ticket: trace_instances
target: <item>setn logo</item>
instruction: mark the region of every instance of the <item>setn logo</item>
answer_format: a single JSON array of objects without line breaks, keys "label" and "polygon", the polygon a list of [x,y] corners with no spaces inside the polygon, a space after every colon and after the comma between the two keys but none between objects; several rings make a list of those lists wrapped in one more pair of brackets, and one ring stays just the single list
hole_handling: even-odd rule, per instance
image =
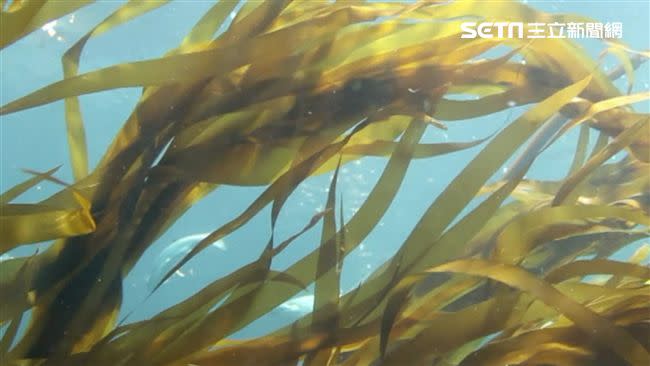
[{"label": "setn logo", "polygon": [[484,22],[480,23],[472,22],[465,22],[461,24],[461,29],[463,33],[460,38],[476,38],[477,34],[481,38],[494,38],[493,29],[496,29],[496,37],[500,38],[504,38],[504,29],[506,30],[507,38],[515,38],[515,31],[516,33],[516,38],[523,38],[524,32],[524,26],[522,22]]}]

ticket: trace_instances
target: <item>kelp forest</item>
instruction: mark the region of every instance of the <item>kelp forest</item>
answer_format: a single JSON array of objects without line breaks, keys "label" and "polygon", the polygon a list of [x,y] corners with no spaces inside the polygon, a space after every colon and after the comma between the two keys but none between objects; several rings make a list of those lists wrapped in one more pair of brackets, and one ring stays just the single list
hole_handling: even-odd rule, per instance
[{"label": "kelp forest", "polygon": [[[170,2],[132,0],[116,8],[60,56],[62,75],[58,81],[1,104],[0,115],[18,114],[53,102],[65,105],[64,114],[39,123],[63,123],[69,160],[59,162],[71,170],[73,179],[64,179],[57,165],[43,171],[21,165],[22,183],[7,188],[0,196],[0,247],[2,254],[51,240],[49,247],[0,261],[0,355],[3,365],[545,365],[650,365],[650,244],[650,116],[633,109],[650,98],[650,92],[631,92],[635,76],[650,56],[649,51],[632,49],[623,39],[600,39],[603,55],[614,56],[618,66],[607,69],[573,39],[461,38],[461,23],[470,19],[546,23],[591,21],[581,14],[547,13],[520,2],[464,1],[372,2],[360,1],[215,1],[178,44],[156,58],[115,64],[80,73],[79,62],[92,55],[83,51],[96,38]],[[154,285],[154,292],[183,265],[225,236],[248,229],[249,220],[260,215],[274,228],[289,198],[306,178],[330,174],[322,211],[297,219],[303,229],[284,239],[270,233],[259,243],[257,259],[219,277],[189,297],[144,320],[120,319],[125,279],[148,247],[208,194],[226,186],[263,188],[246,209],[232,213],[232,220],[218,223]],[[368,240],[403,185],[407,171],[417,160],[434,160],[471,148],[477,153],[439,194],[423,190],[422,198],[431,202],[393,255],[350,291],[341,291],[341,272],[346,256],[363,244],[379,249],[387,243]],[[92,122],[92,114],[82,114],[81,96],[121,88],[140,88],[139,100],[108,147],[95,167],[90,165],[85,127]],[[2,1],[0,44],[6,50],[45,24],[86,7],[94,1]],[[354,215],[345,215],[338,179],[344,166],[369,156],[386,162],[375,184]],[[309,287],[313,287],[313,310],[290,324],[249,339],[231,336]],[[526,174],[538,156],[574,130],[580,134],[572,143],[569,170],[558,180],[537,180]],[[511,110],[512,118],[489,135],[444,142],[423,140],[425,132],[474,122],[470,119]],[[307,233],[318,232],[312,251],[281,271],[272,266],[274,259]],[[41,184],[57,188],[55,193],[41,201],[23,202],[19,197]],[[634,246],[630,256],[613,258],[613,253]],[[615,86],[626,78],[628,89]],[[397,227],[405,223],[389,221],[385,225]],[[497,174],[509,163],[508,174]]]}]

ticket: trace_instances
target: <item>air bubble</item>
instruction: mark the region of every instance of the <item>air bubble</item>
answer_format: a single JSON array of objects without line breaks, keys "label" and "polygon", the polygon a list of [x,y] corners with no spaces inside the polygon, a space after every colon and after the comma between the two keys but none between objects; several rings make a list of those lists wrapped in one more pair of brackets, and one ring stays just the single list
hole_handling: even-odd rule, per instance
[{"label": "air bubble", "polygon": [[55,36],[57,32],[56,31],[54,28],[57,24],[57,20],[50,21],[52,22],[47,23],[40,28],[44,31],[51,37]]}]

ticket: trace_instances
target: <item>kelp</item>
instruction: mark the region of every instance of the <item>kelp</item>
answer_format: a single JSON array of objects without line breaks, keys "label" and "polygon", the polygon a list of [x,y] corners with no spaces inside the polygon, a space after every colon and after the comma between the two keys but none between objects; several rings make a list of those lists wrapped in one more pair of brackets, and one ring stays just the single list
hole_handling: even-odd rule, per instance
[{"label": "kelp", "polygon": [[[0,262],[3,331],[0,345],[3,363],[26,365],[391,365],[616,364],[645,365],[650,361],[648,335],[650,278],[644,245],[626,262],[610,258],[616,252],[648,238],[650,218],[650,121],[647,114],[635,112],[631,105],[649,99],[649,93],[631,93],[636,68],[648,58],[648,51],[634,51],[621,42],[607,41],[607,52],[615,55],[622,65],[608,73],[582,49],[569,39],[460,39],[460,18],[490,21],[556,22],[589,21],[578,15],[544,13],[522,3],[468,1],[420,1],[415,3],[282,1],[252,2],[218,1],[209,8],[180,43],[160,58],[119,64],[79,74],[84,46],[93,38],[169,2],[128,1],[96,25],[62,55],[63,79],[0,107],[1,116],[63,100],[73,184],[57,179],[58,168],[38,173],[0,195],[0,243],[3,254],[23,245],[54,240],[47,249]],[[220,223],[157,283],[154,292],[172,274],[214,242],[246,228],[246,224],[270,206],[271,232],[257,259],[213,281],[192,296],[143,321],[118,321],[124,278],[152,244],[193,205],[222,185],[263,186],[264,191],[230,222]],[[395,254],[352,291],[341,293],[341,271],[346,257],[367,240],[395,199],[413,161],[483,147],[428,207]],[[90,169],[79,95],[124,87],[143,88],[139,101],[95,168]],[[2,10],[2,48],[11,45],[41,26],[92,2],[14,1]],[[332,174],[323,212],[314,213],[295,234],[278,243],[274,231],[289,198],[303,181],[321,174]],[[343,165],[369,156],[388,159],[378,181],[355,213],[346,220],[338,178]],[[314,311],[289,325],[253,339],[231,339],[232,335],[313,284]],[[527,107],[514,121],[490,135],[453,142],[423,142],[426,129],[439,129],[518,106]],[[537,158],[575,126],[581,128],[568,173],[559,180],[534,180],[526,175]],[[321,229],[316,248],[281,271],[270,269],[275,258],[306,233]],[[12,203],[41,182],[62,187],[57,193],[36,203]],[[629,86],[622,92],[612,82],[626,74]],[[486,52],[507,47],[507,53],[487,58]],[[495,180],[496,173],[513,158],[507,173]],[[589,151],[593,130],[599,136]],[[453,99],[458,93],[476,98]],[[614,154],[626,155],[612,163]]]}]

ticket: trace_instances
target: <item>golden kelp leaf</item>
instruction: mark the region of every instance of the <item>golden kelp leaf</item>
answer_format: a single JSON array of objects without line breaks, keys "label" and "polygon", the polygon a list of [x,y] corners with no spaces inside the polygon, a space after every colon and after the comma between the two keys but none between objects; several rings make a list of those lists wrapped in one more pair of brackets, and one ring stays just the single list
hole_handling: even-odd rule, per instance
[{"label": "golden kelp leaf", "polygon": [[8,104],[0,108],[0,114],[6,114],[48,103],[65,98],[106,90],[124,87],[157,86],[174,83],[197,81],[206,77],[203,71],[210,64],[216,62],[216,57],[227,51],[219,50],[212,50],[187,54],[171,55],[164,58],[117,65],[62,80],[16,101]]},{"label": "golden kelp leaf", "polygon": [[625,49],[614,43],[610,43],[610,47],[605,52],[615,55],[620,61],[623,68],[625,72],[626,77],[628,86],[626,94],[630,94],[633,87],[635,78],[634,69],[635,68],[631,59]]},{"label": "golden kelp leaf", "polygon": [[588,125],[582,125],[580,128],[580,133],[576,147],[576,151],[569,171],[573,173],[584,163],[586,157],[587,151],[587,147],[589,143],[589,135],[590,131]]},{"label": "golden kelp leaf", "polygon": [[[419,320],[412,328],[414,333],[393,340],[382,364],[398,366],[408,364],[428,363],[436,355],[441,356],[473,340],[501,332],[497,339],[507,339],[517,333],[517,329],[528,330],[521,328],[532,323],[538,324],[532,329],[537,329],[540,325],[540,319],[544,322],[557,317],[558,312],[525,293],[509,293],[492,296],[487,300],[478,303],[468,304],[464,308],[454,312],[440,311],[434,307],[430,308],[426,306],[416,312],[409,312],[409,308],[417,302],[417,298],[412,298],[398,323],[395,330],[399,330],[400,325],[410,321]],[[556,286],[562,293],[581,303],[589,303],[595,300],[606,298],[625,299],[642,294],[647,289],[613,289],[573,282],[566,282]],[[477,283],[476,278],[463,277],[458,283]],[[437,292],[433,291],[430,301],[435,301]],[[609,308],[597,307],[599,312]],[[558,326],[568,325],[564,323]]]},{"label": "golden kelp leaf", "polygon": [[0,252],[5,252],[21,244],[34,243],[66,237],[76,236],[93,232],[96,228],[95,223],[87,208],[64,208],[50,207],[37,204],[4,204],[0,216]]},{"label": "golden kelp leaf", "polygon": [[0,272],[3,276],[0,276],[0,294],[4,300],[3,303],[3,310],[0,314],[0,324],[4,324],[7,321],[17,318],[27,309],[33,305],[35,298],[31,285],[32,279],[34,275],[34,264],[36,255],[28,257],[21,257],[0,261]]},{"label": "golden kelp leaf", "polygon": [[[106,357],[113,357],[117,354],[135,352],[142,352],[141,348],[155,337],[155,341],[150,351],[154,352],[167,342],[171,342],[189,327],[204,319],[215,305],[231,294],[234,289],[246,283],[256,281],[260,263],[259,260],[242,267],[224,277],[213,282],[186,300],[167,309],[156,315],[151,319],[118,327],[92,350],[91,359]],[[268,280],[274,282],[282,282],[303,289],[307,286],[285,273],[270,270]],[[315,216],[310,223],[301,233],[310,228],[322,218],[323,213]],[[286,245],[292,240],[288,239]],[[280,251],[275,251],[275,255]]]},{"label": "golden kelp leaf", "polygon": [[554,308],[570,319],[588,335],[598,342],[602,347],[611,348],[622,358],[634,365],[643,364],[650,362],[648,351],[626,332],[602,317],[568,298],[548,284],[517,267],[477,260],[461,260],[442,265],[430,271],[439,272],[447,271],[481,276],[490,278],[528,292]]},{"label": "golden kelp leaf", "polygon": [[[523,164],[525,158],[531,155],[530,151],[541,149],[544,144],[551,145],[548,142],[566,123],[565,117],[569,118],[561,113],[556,115],[543,126],[536,134],[524,152],[518,158],[515,162],[510,165],[504,179],[506,179],[518,169],[518,165]],[[584,156],[589,135],[589,130],[588,126],[582,126],[576,153],[574,160],[571,166],[571,171],[575,170],[584,160]],[[623,67],[619,66],[606,74],[612,81],[617,79],[623,75]],[[641,63],[640,58],[635,58],[634,68],[638,67]],[[569,110],[569,105],[579,104],[579,102],[574,102],[562,109]]]},{"label": "golden kelp leaf", "polygon": [[61,166],[58,166],[44,173],[40,173],[29,179],[15,186],[4,192],[0,196],[0,205],[3,205],[7,204],[23,193],[54,174]]},{"label": "golden kelp leaf", "polygon": [[650,256],[650,244],[646,243],[645,243],[639,247],[630,257],[628,261],[631,263],[634,263],[639,264]]},{"label": "golden kelp leaf", "polygon": [[[533,200],[532,202],[520,202],[516,201],[501,205],[498,210],[496,210],[479,231],[466,245],[463,255],[471,256],[480,252],[484,252],[490,244],[494,237],[502,228],[505,224],[521,213],[534,208],[538,203]],[[511,197],[515,195],[511,191]]]},{"label": "golden kelp leaf", "polygon": [[[236,295],[232,294],[234,295],[230,298],[233,299],[237,299],[242,296],[240,295]],[[363,124],[356,129],[359,130],[363,127]],[[242,302],[241,301],[240,299],[236,304],[242,305],[238,303]],[[219,312],[221,308],[219,309],[217,309],[216,312]],[[247,298],[242,298],[242,300],[244,300],[249,301],[245,299]],[[246,296],[249,298],[252,296],[250,295]],[[227,330],[227,327],[225,327],[224,330]],[[347,141],[343,141],[343,145],[345,142]],[[210,317],[214,317],[212,314]],[[349,136],[353,135],[354,134],[350,134]],[[246,290],[249,291],[251,290]],[[242,292],[245,293],[247,292]]]},{"label": "golden kelp leaf", "polygon": [[[523,329],[515,333],[510,332],[504,336],[499,336],[481,349],[478,350],[464,361],[461,365],[487,364],[501,365],[505,363],[520,362],[530,362],[534,364],[541,362],[551,362],[555,365],[571,364],[573,348],[583,348],[586,358],[577,363],[578,365],[591,364],[618,364],[622,361],[609,350],[602,347],[591,338],[582,336],[583,332],[576,326],[567,321],[544,321],[543,325],[537,324],[531,329]],[[647,304],[648,296],[630,296],[625,300],[616,302],[605,308],[599,308],[599,312],[613,323],[622,328],[626,328],[640,342],[645,343],[647,329],[637,333],[636,325],[643,322],[648,309]],[[548,351],[558,351],[553,361],[548,360]],[[579,293],[583,288],[577,288],[562,292],[569,294]],[[567,355],[563,355],[563,351],[567,351]]]},{"label": "golden kelp leaf", "polygon": [[545,280],[549,282],[556,283],[567,280],[573,277],[582,277],[588,275],[601,273],[619,276],[627,276],[636,277],[643,280],[650,279],[650,268],[644,266],[631,263],[621,262],[605,259],[594,259],[592,260],[581,260],[569,263],[555,269],[545,276]]},{"label": "golden kelp leaf", "polygon": [[[207,346],[207,339],[197,337],[198,334],[210,332],[212,343],[221,339],[248,313],[252,310],[252,302],[258,294],[263,285],[268,279],[272,256],[272,246],[273,242],[272,237],[257,261],[253,263],[251,277],[244,282],[239,283],[233,290],[229,297],[214,311],[206,314],[205,318],[193,325],[189,330],[185,326],[177,330],[181,333],[169,338],[167,343],[163,349],[157,350],[156,354],[150,354],[144,353],[144,359],[152,359],[156,362],[167,362],[183,357],[200,350],[201,345]],[[217,317],[220,309],[226,309],[227,317]],[[220,322],[215,323],[218,318]]]},{"label": "golden kelp leaf", "polygon": [[[151,192],[155,198],[151,200],[149,205],[146,204],[147,200],[142,196],[143,203],[142,207],[143,214],[135,213],[141,219],[138,226],[138,232],[134,233],[135,241],[139,241],[138,247],[133,248],[131,257],[124,264],[123,271],[128,272],[139,258],[148,245],[158,238],[163,233],[183,214],[194,204],[218,187],[217,185],[208,183],[199,182],[190,184],[180,185],[176,184],[166,185],[160,191],[148,190],[147,193]],[[166,209],[167,215],[162,217],[156,214],[163,207]]]},{"label": "golden kelp leaf", "polygon": [[12,1],[7,12],[4,9],[4,1],[3,4],[3,9],[0,13],[0,49],[6,47],[49,22],[75,11],[95,1],[83,0],[72,2],[44,1]]},{"label": "golden kelp leaf", "polygon": [[209,9],[195,25],[187,36],[183,40],[179,48],[181,52],[188,50],[195,46],[211,40],[214,34],[223,24],[227,18],[234,10],[238,3],[235,1],[220,1]]},{"label": "golden kelp leaf", "polygon": [[[471,199],[481,186],[507,158],[510,152],[515,150],[523,140],[532,134],[541,122],[550,116],[584,89],[592,78],[588,76],[582,80],[558,92],[529,111],[498,135],[493,140],[478,157],[473,160],[431,205],[400,250],[404,255],[396,255],[390,263],[393,267],[400,260],[407,272],[413,273],[425,268],[428,264],[439,263],[455,255],[459,255],[463,249],[456,244],[464,240],[440,240],[434,246],[428,245],[418,249],[424,243],[433,242],[444,229]],[[499,192],[472,215],[464,218],[472,224],[457,225],[448,238],[465,235],[467,240],[479,230],[482,224],[508,195]],[[360,289],[360,299],[378,296],[380,291],[392,282],[392,271],[383,271],[382,275],[370,279],[368,284]],[[503,186],[503,192],[508,192],[516,186],[517,180],[513,180]],[[366,307],[360,307],[355,311],[367,312]],[[373,315],[378,317],[380,312]],[[435,209],[441,207],[440,212]]]},{"label": "golden kelp leaf", "polygon": [[391,291],[388,295],[388,301],[381,321],[379,353],[381,358],[384,358],[391,330],[398,314],[409,293],[417,282],[421,280],[425,276],[419,275],[413,275],[401,280]]},{"label": "golden kelp leaf", "polygon": [[305,227],[296,234],[292,235],[276,246],[274,247],[274,251],[273,255],[276,256],[281,252],[292,242],[314,226],[327,214],[330,212],[327,209],[326,210],[316,213],[309,222],[305,226]]},{"label": "golden kelp leaf", "polygon": [[[365,221],[361,222],[358,212],[346,225],[346,239],[345,243],[353,248],[361,241],[358,236],[360,229],[370,230],[379,219],[384,209],[367,205],[372,196],[376,198],[372,200],[372,204],[386,204],[385,195],[392,191],[386,188],[386,184],[399,186],[400,179],[387,179],[393,178],[393,174],[404,174],[406,168],[402,162],[404,158],[404,152],[398,154],[394,154],[393,163],[389,163],[388,171],[384,173],[386,179],[380,179],[379,186],[383,185],[380,190],[377,186],[373,191],[375,195],[371,193],[367,202],[359,211],[365,214],[371,213],[377,215],[376,220],[371,222]],[[256,310],[247,314],[230,331],[235,331],[285,301],[298,292],[294,289],[266,283],[255,297],[251,306]],[[318,250],[317,250],[290,267],[286,272],[298,279],[307,283],[314,279],[311,269],[315,268]],[[403,148],[415,144],[423,132],[424,127],[421,123],[413,122],[402,139]],[[222,307],[216,310],[212,318],[213,322],[227,314],[228,309]],[[398,187],[389,187],[395,192]],[[364,225],[369,225],[368,229]],[[195,343],[201,341],[197,339]],[[397,171],[393,172],[398,167]]]},{"label": "golden kelp leaf", "polygon": [[457,260],[430,269],[426,272],[450,272],[481,276],[493,279],[527,292],[551,306],[570,319],[587,335],[599,343],[601,347],[612,349],[623,359],[633,365],[642,365],[650,362],[648,351],[625,331],[586,307],[579,304],[564,295],[547,283],[535,277],[526,271],[518,267],[479,260]]},{"label": "golden kelp leaf", "polygon": [[303,180],[328,159],[340,151],[352,136],[363,129],[367,124],[361,123],[342,141],[327,146],[316,154],[294,166],[271,184],[241,215],[214,231],[207,237],[200,242],[175,266],[161,279],[156,287],[157,288],[177,270],[195,255],[212,243],[240,227],[272,201],[279,199],[282,201],[296,188],[297,183]]},{"label": "golden kelp leaf", "polygon": [[[64,78],[70,78],[76,76],[78,72],[79,59],[85,45],[90,38],[101,34],[113,28],[160,6],[165,5],[168,1],[159,1],[153,2],[131,1],[121,7],[91,30],[71,47],[62,57],[62,61],[64,74]],[[76,182],[88,174],[88,162],[86,141],[85,134],[79,101],[76,97],[65,98],[65,114],[69,149],[73,172]]]},{"label": "golden kelp leaf", "polygon": [[[340,276],[342,264],[341,249],[342,243],[336,229],[335,207],[336,201],[336,189],[342,156],[340,156],[338,164],[334,172],[328,193],[326,208],[327,212],[324,216],[318,260],[316,267],[314,286],[314,297],[311,329],[313,333],[335,334],[340,327],[339,318]],[[308,354],[305,359],[305,365],[318,365],[322,363],[329,364],[336,352],[334,348],[326,348]]]},{"label": "golden kelp leaf", "polygon": [[[466,242],[471,237],[478,232],[478,227],[488,219],[501,204],[509,191],[511,191],[517,183],[519,179],[514,179],[503,186],[484,201],[479,206],[466,216],[457,224],[446,232],[442,236],[436,243],[439,248],[449,248],[450,243]],[[384,356],[390,332],[398,312],[408,293],[412,289],[413,285],[422,278],[416,274],[405,278],[394,287],[395,294],[390,296],[383,314],[382,315],[382,323],[380,337],[380,354]],[[441,257],[454,255],[449,251],[446,253],[442,253]]]},{"label": "golden kelp leaf", "polygon": [[636,94],[614,97],[594,103],[588,101],[583,99],[579,99],[580,103],[576,103],[583,105],[579,108],[584,111],[579,115],[561,128],[554,138],[551,143],[571,128],[593,118],[596,120],[593,123],[597,126],[600,124],[607,124],[607,119],[600,119],[607,116],[606,112],[610,112],[624,106],[650,99],[650,92],[642,92]]},{"label": "golden kelp leaf", "polygon": [[542,356],[542,362],[551,362],[555,365],[583,365],[591,361],[603,361],[590,349],[582,346],[584,338],[581,331],[572,327],[563,328],[541,329],[489,344],[473,353],[463,360],[459,365],[466,366],[481,364],[482,365],[494,365],[521,364],[525,362],[537,363],[534,358]]},{"label": "golden kelp leaf", "polygon": [[446,242],[446,246],[435,245],[426,250],[424,256],[417,247],[424,243],[434,241],[469,202],[487,180],[505,161],[515,149],[538,128],[540,124],[584,89],[591,82],[591,75],[556,93],[531,109],[496,136],[475,159],[473,159],[432,204],[411,233],[409,237],[400,250],[405,252],[405,263],[419,263],[412,268],[416,272],[425,268],[428,264],[439,263],[451,257],[440,253],[450,252],[453,247],[457,246],[455,242]]},{"label": "golden kelp leaf", "polygon": [[329,189],[326,206],[327,213],[323,216],[323,226],[316,269],[314,285],[314,305],[312,319],[312,327],[313,331],[329,330],[329,332],[335,332],[339,327],[339,318],[340,274],[342,258],[338,257],[341,253],[341,245],[338,234],[337,236],[335,211],[336,195],[336,189],[341,160],[340,158],[336,169],[335,169]]},{"label": "golden kelp leaf", "polygon": [[[104,347],[109,349],[120,350],[127,353],[132,352],[145,352],[142,347],[147,346],[157,350],[160,345],[173,340],[170,336],[178,336],[184,328],[206,315],[212,307],[228,295],[239,283],[251,280],[258,269],[259,262],[253,262],[242,267],[224,277],[213,282],[189,298],[155,315],[152,319],[122,326],[115,329],[108,337],[109,343]],[[99,347],[91,352],[100,358],[105,351]]]},{"label": "golden kelp leaf", "polygon": [[[439,143],[419,144],[415,147],[414,158],[427,158],[463,150],[476,146],[486,141],[489,137],[481,139],[469,142],[447,143]],[[390,141],[376,141],[371,143],[359,145],[352,145],[343,149],[343,154],[350,154],[362,156],[388,156],[393,152],[397,144],[396,142]]]},{"label": "golden kelp leaf", "polygon": [[23,312],[16,317],[16,318],[12,319],[10,325],[5,331],[0,342],[0,354],[4,360],[16,336],[18,329],[23,317]]},{"label": "golden kelp leaf", "polygon": [[[272,62],[284,59],[292,50],[294,46],[304,41],[329,32],[316,24],[305,22],[294,26],[230,45],[226,44],[223,48],[211,48],[186,54],[171,55],[152,60],[120,64],[80,75],[60,81],[0,108],[0,114],[7,114],[69,97],[122,87],[155,86],[178,83],[190,83],[226,73],[247,64],[252,60],[262,59],[266,62]],[[369,8],[354,12],[353,20],[358,21],[369,20],[386,13],[385,10]],[[284,6],[278,3],[273,6]],[[259,6],[261,10],[267,6]],[[293,39],[288,43],[286,39]]]},{"label": "golden kelp leaf", "polygon": [[[401,135],[407,128],[412,118],[408,116],[389,116],[386,120],[378,116],[378,120],[372,119],[366,128],[353,136],[349,141],[344,148],[343,152],[355,145],[365,145],[380,140],[392,141]],[[314,175],[322,174],[331,171],[337,166],[338,162],[337,157],[332,157],[317,170]],[[364,155],[350,154],[345,153],[342,158],[344,163],[354,160]]]},{"label": "golden kelp leaf", "polygon": [[636,122],[635,125],[629,128],[617,136],[611,143],[606,146],[599,152],[588,160],[582,168],[575,172],[570,176],[566,178],[562,185],[557,192],[552,204],[555,206],[562,204],[569,196],[576,186],[588,176],[592,171],[635,140],[639,136],[644,135],[644,129],[650,128],[650,117],[646,117]]},{"label": "golden kelp leaf", "polygon": [[[233,298],[239,298],[238,293],[242,291],[250,290],[254,291],[263,282],[269,279],[272,254],[272,239],[258,259],[246,267],[247,271],[236,272],[229,276],[205,288],[202,298],[192,297],[184,302],[183,306],[175,307],[170,311],[175,312],[181,311],[185,312],[187,306],[194,307],[199,306],[199,310],[187,313],[162,332],[156,332],[155,341],[143,348],[138,349],[135,358],[145,360],[164,359],[168,356],[175,360],[191,352],[192,348],[187,346],[194,340],[185,335],[188,329],[199,328],[205,323],[201,321],[213,317],[209,311],[220,298],[227,294],[219,291],[232,291],[220,307],[226,306],[231,303]],[[238,302],[239,307],[230,314],[235,319],[240,312],[245,313],[248,309],[248,304],[244,302]],[[230,326],[231,321],[226,320],[220,325],[226,329]],[[279,281],[286,281],[288,276],[273,276]],[[204,297],[211,292],[216,298]],[[295,279],[291,279],[291,285],[295,284]]]},{"label": "golden kelp leaf", "polygon": [[526,213],[512,220],[498,235],[494,252],[494,260],[500,262],[511,264],[516,264],[539,244],[555,239],[553,229],[562,225],[576,223],[575,228],[568,228],[568,233],[560,229],[559,236],[561,237],[581,231],[587,231],[590,225],[585,222],[581,224],[579,220],[603,217],[621,218],[642,225],[650,225],[650,217],[646,216],[641,210],[624,207],[585,205],[579,206],[562,206],[546,207]]}]

